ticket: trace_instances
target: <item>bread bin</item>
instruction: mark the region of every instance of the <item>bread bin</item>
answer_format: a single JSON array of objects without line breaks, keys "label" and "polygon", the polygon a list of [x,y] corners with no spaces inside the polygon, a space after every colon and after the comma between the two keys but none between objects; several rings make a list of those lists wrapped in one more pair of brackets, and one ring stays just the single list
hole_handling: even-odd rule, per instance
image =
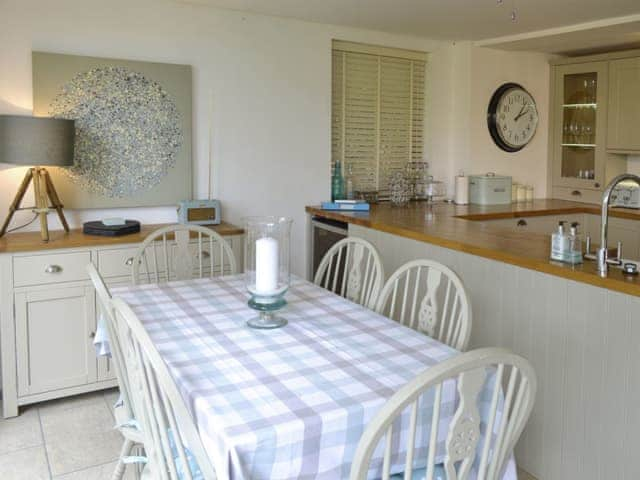
[{"label": "bread bin", "polygon": [[493,173],[488,173],[484,175],[473,175],[469,176],[469,200],[470,204],[483,205],[510,204],[511,198],[512,177],[496,175]]}]

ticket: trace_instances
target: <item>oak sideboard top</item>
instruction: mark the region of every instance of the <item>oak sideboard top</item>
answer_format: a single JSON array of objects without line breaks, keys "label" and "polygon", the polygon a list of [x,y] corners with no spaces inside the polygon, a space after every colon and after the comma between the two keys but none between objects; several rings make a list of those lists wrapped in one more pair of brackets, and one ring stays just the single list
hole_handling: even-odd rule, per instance
[{"label": "oak sideboard top", "polygon": [[[155,230],[168,224],[143,224],[139,233],[110,237],[84,234],[81,229],[72,229],[68,234],[62,230],[50,231],[50,240],[46,242],[42,241],[39,231],[10,233],[0,238],[0,253],[34,252],[57,249],[93,247],[138,243],[142,242],[147,236]],[[221,224],[208,227],[223,236],[244,234],[244,229],[226,222],[221,222]]]}]

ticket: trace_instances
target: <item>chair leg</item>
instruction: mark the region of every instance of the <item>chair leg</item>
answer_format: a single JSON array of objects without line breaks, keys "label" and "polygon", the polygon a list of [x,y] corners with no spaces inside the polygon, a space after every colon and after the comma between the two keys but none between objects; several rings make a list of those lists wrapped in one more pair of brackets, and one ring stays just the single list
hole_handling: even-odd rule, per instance
[{"label": "chair leg", "polygon": [[[134,480],[139,480],[142,478],[142,474],[145,466],[146,465],[141,463],[137,463],[133,465],[134,469]],[[135,454],[140,456],[144,456],[145,452],[144,448],[142,444],[135,444],[133,448],[136,453]]]},{"label": "chair leg", "polygon": [[125,457],[129,456],[135,443],[128,439],[125,439],[121,449],[120,455],[114,472],[112,475],[111,480],[122,480],[126,468],[126,464],[122,461]]}]

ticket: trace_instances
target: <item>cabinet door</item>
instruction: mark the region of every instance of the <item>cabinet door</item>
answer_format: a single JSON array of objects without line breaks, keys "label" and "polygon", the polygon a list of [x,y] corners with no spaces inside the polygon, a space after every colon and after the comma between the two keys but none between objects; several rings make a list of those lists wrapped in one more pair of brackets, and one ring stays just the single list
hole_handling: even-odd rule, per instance
[{"label": "cabinet door", "polygon": [[553,149],[553,186],[595,189],[601,189],[605,182],[606,151],[605,147],[606,133],[608,82],[608,62],[595,62],[575,65],[555,66],[554,94]]},{"label": "cabinet door", "polygon": [[16,341],[18,376],[18,395],[23,396],[96,382],[96,357],[92,342],[95,325],[94,293],[92,287],[70,287],[46,290],[36,290],[15,294]]},{"label": "cabinet door", "polygon": [[640,152],[640,58],[630,58],[611,61],[609,67],[610,71],[609,82],[609,101],[607,147],[610,150]]}]

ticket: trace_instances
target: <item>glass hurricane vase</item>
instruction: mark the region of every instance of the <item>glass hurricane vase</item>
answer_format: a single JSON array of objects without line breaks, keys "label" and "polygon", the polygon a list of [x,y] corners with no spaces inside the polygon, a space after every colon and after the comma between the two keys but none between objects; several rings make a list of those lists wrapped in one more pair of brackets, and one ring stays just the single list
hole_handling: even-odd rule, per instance
[{"label": "glass hurricane vase", "polygon": [[268,329],[285,326],[288,321],[275,313],[286,305],[285,294],[289,288],[290,280],[290,236],[292,220],[290,218],[267,216],[263,217],[250,217],[245,220],[245,285],[251,296],[248,302],[249,307],[259,312],[257,317],[251,318],[247,323],[251,328]]}]

